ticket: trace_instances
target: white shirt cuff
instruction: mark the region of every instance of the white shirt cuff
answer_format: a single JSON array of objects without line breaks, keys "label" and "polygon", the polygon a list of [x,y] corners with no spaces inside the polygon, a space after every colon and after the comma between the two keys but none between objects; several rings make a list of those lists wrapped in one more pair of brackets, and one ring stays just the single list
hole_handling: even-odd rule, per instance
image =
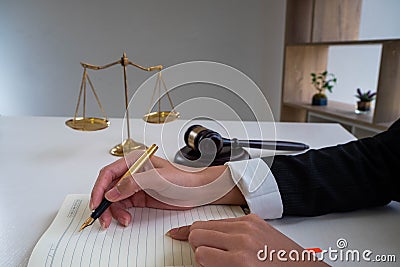
[{"label": "white shirt cuff", "polygon": [[279,189],[274,176],[266,163],[260,158],[247,160],[230,162],[224,163],[229,167],[233,181],[239,188],[246,200],[251,212],[259,216],[264,219],[272,219],[281,218],[283,213],[283,206]]}]

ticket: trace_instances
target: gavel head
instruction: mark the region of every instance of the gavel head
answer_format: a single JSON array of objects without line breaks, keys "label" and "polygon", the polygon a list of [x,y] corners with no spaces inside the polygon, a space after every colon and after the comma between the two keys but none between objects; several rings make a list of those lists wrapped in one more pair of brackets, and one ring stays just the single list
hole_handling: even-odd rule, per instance
[{"label": "gavel head", "polygon": [[206,154],[218,154],[222,150],[223,146],[223,139],[220,134],[214,131],[208,129],[200,125],[193,125],[187,129],[184,135],[184,140],[187,146],[194,150],[194,151]]}]

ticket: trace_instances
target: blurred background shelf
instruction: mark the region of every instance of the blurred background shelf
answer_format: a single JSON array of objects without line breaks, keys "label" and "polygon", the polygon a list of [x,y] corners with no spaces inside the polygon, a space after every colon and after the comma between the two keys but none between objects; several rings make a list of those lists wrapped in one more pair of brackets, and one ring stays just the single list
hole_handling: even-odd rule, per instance
[{"label": "blurred background shelf", "polygon": [[[394,121],[400,117],[400,39],[381,39],[359,40],[359,31],[362,0],[287,0],[284,59],[282,91],[281,121],[309,122],[338,122],[358,137],[369,136],[384,130]],[[329,48],[337,46],[346,46],[349,45],[366,46],[377,45],[381,46],[381,53],[377,86],[377,93],[374,110],[367,114],[355,114],[355,105],[330,100],[328,95],[328,106],[323,107],[317,106],[311,106],[311,99],[315,91],[310,82],[310,72],[321,72],[327,69],[329,56]]]},{"label": "blurred background shelf", "polygon": [[334,101],[329,101],[329,105],[325,106],[314,106],[305,102],[288,102],[284,104],[287,109],[292,109],[294,113],[299,110],[300,110],[306,113],[305,121],[310,122],[318,122],[327,123],[334,122],[339,123],[350,132],[354,135],[359,138],[370,136],[383,131],[389,127],[391,123],[373,123],[373,109],[371,112],[364,114],[355,114],[355,105]]}]

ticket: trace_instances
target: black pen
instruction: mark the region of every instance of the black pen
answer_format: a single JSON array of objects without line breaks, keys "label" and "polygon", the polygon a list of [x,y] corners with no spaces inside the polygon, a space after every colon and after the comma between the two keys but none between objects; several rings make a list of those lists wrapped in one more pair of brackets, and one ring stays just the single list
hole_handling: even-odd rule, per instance
[{"label": "black pen", "polygon": [[[118,182],[119,183],[123,180],[128,177],[132,174],[136,173],[151,156],[157,151],[158,147],[157,145],[153,144],[145,151],[143,155],[139,157],[139,158],[128,170],[120,179]],[[102,214],[112,203],[105,198],[103,198],[103,199],[99,206],[94,210],[92,212],[89,218],[84,222],[79,231],[81,231],[88,226],[92,225],[96,219],[98,219]]]}]

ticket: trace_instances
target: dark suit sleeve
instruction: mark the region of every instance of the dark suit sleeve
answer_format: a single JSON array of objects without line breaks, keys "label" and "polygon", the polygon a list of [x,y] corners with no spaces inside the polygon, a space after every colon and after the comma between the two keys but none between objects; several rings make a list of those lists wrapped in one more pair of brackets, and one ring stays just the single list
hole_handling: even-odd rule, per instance
[{"label": "dark suit sleeve", "polygon": [[[274,157],[271,169],[276,179],[283,203],[284,215],[314,216],[334,212],[340,212],[383,205],[393,200],[400,201],[400,176],[399,172],[400,166],[400,120],[398,120],[386,131],[373,137],[362,139],[345,144],[316,150],[310,150],[306,153],[294,156],[279,155]],[[269,166],[270,159],[265,159]]]}]

